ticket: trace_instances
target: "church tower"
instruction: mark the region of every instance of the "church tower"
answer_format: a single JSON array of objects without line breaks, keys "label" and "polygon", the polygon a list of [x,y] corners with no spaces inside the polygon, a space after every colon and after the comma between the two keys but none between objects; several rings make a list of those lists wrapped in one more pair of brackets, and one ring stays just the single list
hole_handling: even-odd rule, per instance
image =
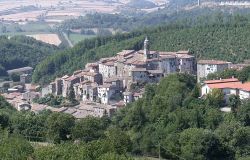
[{"label": "church tower", "polygon": [[144,59],[147,60],[150,52],[149,47],[149,41],[147,37],[146,38],[144,42]]}]

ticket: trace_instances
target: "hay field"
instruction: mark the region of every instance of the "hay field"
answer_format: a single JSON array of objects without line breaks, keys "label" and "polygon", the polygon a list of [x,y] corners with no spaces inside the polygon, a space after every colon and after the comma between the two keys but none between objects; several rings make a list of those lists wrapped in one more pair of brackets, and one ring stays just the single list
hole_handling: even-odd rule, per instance
[{"label": "hay field", "polygon": [[54,45],[59,46],[62,42],[57,34],[35,34],[33,35],[27,35],[28,37],[32,37],[36,39],[37,40],[50,44]]}]

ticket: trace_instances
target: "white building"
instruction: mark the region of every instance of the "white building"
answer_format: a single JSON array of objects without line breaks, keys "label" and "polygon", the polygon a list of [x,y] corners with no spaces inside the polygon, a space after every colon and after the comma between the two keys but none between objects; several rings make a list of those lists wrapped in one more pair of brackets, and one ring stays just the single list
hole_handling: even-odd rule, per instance
[{"label": "white building", "polygon": [[127,105],[127,104],[132,102],[133,101],[133,97],[131,92],[125,92],[123,93],[124,97],[124,104]]},{"label": "white building", "polygon": [[115,87],[110,84],[103,84],[105,85],[98,86],[98,98],[99,98],[101,103],[104,104],[109,104],[111,98],[115,93]]},{"label": "white building", "polygon": [[222,61],[216,60],[200,60],[199,62],[198,60],[197,67],[197,78],[198,82],[201,82],[201,80],[207,78],[208,74],[212,73],[219,72],[223,71],[229,68],[231,63],[231,62]]},{"label": "white building", "polygon": [[228,79],[212,80],[204,81],[204,83],[201,89],[201,96],[205,96],[209,93],[214,89],[221,89],[224,95],[224,100],[227,102],[230,95],[238,95],[242,100],[250,98],[250,82],[244,83],[240,82],[238,79],[234,78],[232,78]]}]

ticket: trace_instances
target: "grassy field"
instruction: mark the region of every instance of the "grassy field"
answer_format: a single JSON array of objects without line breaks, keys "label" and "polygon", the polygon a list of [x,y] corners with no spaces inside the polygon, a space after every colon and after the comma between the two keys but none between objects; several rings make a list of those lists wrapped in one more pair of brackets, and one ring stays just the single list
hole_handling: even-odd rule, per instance
[{"label": "grassy field", "polygon": [[28,35],[43,34],[47,34],[50,32],[9,32],[5,33],[0,33],[0,35],[10,36],[10,37],[18,35]]},{"label": "grassy field", "polygon": [[21,29],[27,32],[47,32],[51,30],[51,29],[49,25],[45,23],[27,23],[29,24],[21,25]]},{"label": "grassy field", "polygon": [[94,36],[90,35],[84,35],[73,33],[69,35],[69,38],[70,40],[74,45],[83,40],[88,38],[92,38],[96,36],[92,35]]}]

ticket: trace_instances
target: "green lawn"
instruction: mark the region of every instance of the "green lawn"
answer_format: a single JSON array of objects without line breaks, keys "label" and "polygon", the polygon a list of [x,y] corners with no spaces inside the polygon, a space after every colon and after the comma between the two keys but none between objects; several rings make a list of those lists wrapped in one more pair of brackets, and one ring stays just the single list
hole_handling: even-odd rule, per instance
[{"label": "green lawn", "polygon": [[88,38],[92,38],[96,36],[92,35],[84,35],[73,33],[72,32],[69,36],[70,41],[74,44],[74,45],[83,40]]}]

